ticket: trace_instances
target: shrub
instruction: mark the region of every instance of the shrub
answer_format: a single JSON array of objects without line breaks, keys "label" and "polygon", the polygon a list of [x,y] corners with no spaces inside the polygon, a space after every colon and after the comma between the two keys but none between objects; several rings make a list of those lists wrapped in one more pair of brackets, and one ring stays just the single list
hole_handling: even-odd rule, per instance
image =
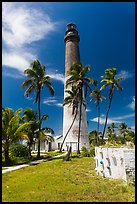
[{"label": "shrub", "polygon": [[10,154],[10,156],[11,158],[16,157],[28,157],[29,153],[28,148],[24,145],[20,144],[16,144],[12,146],[11,146],[9,150]]},{"label": "shrub", "polygon": [[95,146],[91,145],[90,148],[90,156],[94,157],[95,155]]},{"label": "shrub", "polygon": [[85,157],[90,157],[90,151],[88,151],[88,150],[84,145],[81,150],[82,150],[82,156]]}]

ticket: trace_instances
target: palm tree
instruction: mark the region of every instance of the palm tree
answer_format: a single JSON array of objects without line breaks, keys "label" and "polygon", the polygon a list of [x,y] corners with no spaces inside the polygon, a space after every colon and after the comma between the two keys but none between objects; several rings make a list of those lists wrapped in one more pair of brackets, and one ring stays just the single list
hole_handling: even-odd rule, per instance
[{"label": "palm tree", "polygon": [[[104,99],[105,101],[106,97],[102,96],[101,95],[101,90],[96,89],[90,93],[90,97],[92,97],[90,101],[91,101],[95,100],[96,106],[98,110],[98,128],[97,129],[99,133],[100,118],[100,102]],[[98,141],[97,142],[98,144]]]},{"label": "palm tree", "polygon": [[10,108],[4,108],[3,106],[2,111],[2,144],[4,151],[5,159],[5,163],[9,163],[10,162],[9,153],[9,149],[10,145],[15,143],[19,141],[22,138],[27,138],[25,139],[29,140],[29,138],[27,134],[26,133],[27,128],[34,122],[32,121],[26,122],[23,124],[21,124],[21,116],[20,118],[19,113],[21,113],[22,109],[18,109],[14,114],[14,110]]},{"label": "palm tree", "polygon": [[64,91],[68,94],[67,96],[64,100],[63,106],[66,105],[68,105],[70,107],[71,105],[72,109],[72,115],[74,115],[73,121],[72,122],[67,132],[66,131],[66,135],[65,135],[60,148],[60,153],[61,151],[66,138],[72,127],[74,123],[77,116],[78,110],[79,99],[79,95],[78,90],[76,86],[72,86],[72,90],[68,90]]},{"label": "palm tree", "polygon": [[100,136],[101,134],[101,132],[96,131],[98,130],[94,130],[90,132],[89,133],[89,140],[90,144],[96,145],[94,144],[98,145]]},{"label": "palm tree", "polygon": [[110,86],[109,93],[109,102],[108,109],[107,109],[105,122],[102,136],[102,140],[103,140],[105,133],[107,123],[108,115],[111,105],[114,92],[114,88],[118,88],[116,89],[121,91],[124,89],[117,83],[124,78],[120,77],[121,78],[116,78],[117,74],[117,69],[115,68],[109,68],[105,70],[105,74],[107,75],[103,76],[100,77],[104,79],[99,83],[105,82],[105,84],[99,89],[101,90],[107,87],[108,86]]},{"label": "palm tree", "polygon": [[87,91],[89,88],[91,92],[91,89],[89,85],[90,82],[90,84],[93,83],[95,85],[97,85],[97,81],[93,79],[89,78],[86,77],[88,72],[89,70],[90,72],[90,68],[89,66],[83,67],[81,63],[73,63],[70,69],[67,73],[68,73],[68,76],[70,76],[66,82],[66,87],[67,89],[69,85],[75,85],[77,87],[79,95],[79,122],[78,139],[78,147],[77,154],[80,154],[79,144],[80,140],[80,136],[81,122],[82,103],[82,102],[84,99],[83,89],[85,88],[85,98],[87,94]]},{"label": "palm tree", "polygon": [[29,138],[28,144],[29,146],[29,154],[31,158],[31,147],[34,142],[34,138],[36,139],[40,138],[40,141],[54,141],[53,137],[49,134],[54,134],[54,131],[50,128],[47,127],[41,128],[40,132],[39,129],[39,125],[41,125],[43,121],[48,119],[48,116],[47,115],[43,115],[40,120],[37,120],[37,114],[34,110],[30,108],[26,108],[23,113],[23,115],[22,119],[26,121],[30,121],[30,120],[34,122],[32,125],[31,124],[27,131],[27,134]]},{"label": "palm tree", "polygon": [[114,142],[112,141],[116,142],[116,137],[115,128],[117,128],[115,125],[115,123],[112,123],[107,129],[106,136],[107,136],[109,141]]},{"label": "palm tree", "polygon": [[37,119],[37,115],[36,111],[30,108],[26,108],[25,110],[24,108],[22,120],[28,122],[31,120],[32,121],[34,121],[34,123],[30,125],[30,126],[27,130],[27,134],[29,138],[28,144],[29,150],[29,155],[31,158],[31,149],[32,145],[34,142],[34,137],[35,137],[34,133],[37,127],[36,121]]},{"label": "palm tree", "polygon": [[[50,76],[46,75],[45,66],[41,64],[38,60],[34,60],[31,64],[31,68],[26,69],[24,72],[27,75],[28,79],[23,82],[21,86],[23,87],[21,88],[28,87],[24,94],[24,96],[26,96],[28,97],[33,91],[36,95],[34,102],[34,103],[38,103],[38,109],[39,121],[41,118],[41,110],[40,106],[41,100],[41,92],[44,86],[46,86],[50,92],[50,93],[53,97],[54,93],[54,90],[51,84],[50,80],[51,80]],[[40,139],[38,139],[38,149],[37,158],[40,158]],[[41,124],[39,127],[39,132],[41,129]]]},{"label": "palm tree", "polygon": [[114,132],[115,134],[115,129],[117,129],[118,128],[115,123],[113,123],[109,126],[111,129],[113,134]]},{"label": "palm tree", "polygon": [[37,128],[34,133],[36,138],[40,140],[41,141],[54,141],[54,138],[50,135],[53,134],[54,134],[54,130],[52,128],[46,127],[41,128],[41,129],[40,131],[38,127],[41,126],[43,121],[48,119],[48,116],[47,115],[43,115],[40,120],[39,120],[36,122]]},{"label": "palm tree", "polygon": [[124,143],[125,141],[126,135],[128,135],[130,131],[131,128],[128,127],[126,123],[122,123],[118,126],[120,127],[119,132],[123,135],[124,139]]},{"label": "palm tree", "polygon": [[45,141],[49,142],[53,142],[54,140],[54,138],[50,135],[55,133],[54,132],[53,129],[47,127],[41,128],[40,132],[39,129],[35,130],[34,134],[35,132],[35,138],[40,140],[41,143],[41,141],[45,142]]}]

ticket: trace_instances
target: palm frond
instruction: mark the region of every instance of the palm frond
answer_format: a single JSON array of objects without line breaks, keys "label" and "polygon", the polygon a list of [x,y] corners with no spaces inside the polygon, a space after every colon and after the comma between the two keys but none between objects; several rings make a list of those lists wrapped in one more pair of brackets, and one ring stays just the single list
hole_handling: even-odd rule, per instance
[{"label": "palm frond", "polygon": [[28,89],[24,92],[24,96],[28,96],[27,97],[32,93],[32,91],[36,90],[34,89],[35,87],[33,83],[29,88],[28,86]]},{"label": "palm frond", "polygon": [[24,70],[24,74],[26,74],[28,78],[32,79],[35,78],[33,79],[38,79],[38,75],[36,73],[32,68],[29,68]]},{"label": "palm frond", "polygon": [[114,86],[121,91],[123,90],[123,89],[116,81],[114,85]]},{"label": "palm frond", "polygon": [[107,87],[109,84],[103,84],[105,85],[101,86],[100,91]]},{"label": "palm frond", "polygon": [[54,96],[54,89],[51,84],[52,83],[48,81],[44,81],[44,85],[46,85],[46,86],[50,92],[51,95]]},{"label": "palm frond", "polygon": [[32,84],[33,83],[32,79],[28,79],[24,81],[21,85],[22,88],[26,88],[25,87]]},{"label": "palm frond", "polygon": [[30,121],[28,122],[27,122],[23,124],[18,127],[14,134],[17,135],[22,131],[26,130],[30,125],[34,123],[34,121]]}]

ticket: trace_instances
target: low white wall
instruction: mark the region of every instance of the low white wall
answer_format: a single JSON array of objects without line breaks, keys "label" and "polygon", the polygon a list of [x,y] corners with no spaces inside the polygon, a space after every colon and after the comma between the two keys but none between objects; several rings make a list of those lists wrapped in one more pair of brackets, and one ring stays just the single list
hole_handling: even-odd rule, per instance
[{"label": "low white wall", "polygon": [[117,179],[121,178],[122,179],[126,181],[129,177],[130,176],[135,176],[135,149],[123,148],[109,148],[95,147],[95,153],[96,167],[97,174],[105,177]]}]

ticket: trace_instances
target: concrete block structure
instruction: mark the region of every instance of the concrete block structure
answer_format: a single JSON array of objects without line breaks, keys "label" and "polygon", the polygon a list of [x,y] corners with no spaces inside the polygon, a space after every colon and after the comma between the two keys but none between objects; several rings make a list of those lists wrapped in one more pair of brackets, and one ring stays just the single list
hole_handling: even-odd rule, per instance
[{"label": "concrete block structure", "polygon": [[96,167],[95,169],[98,175],[114,179],[122,179],[125,181],[127,181],[131,176],[135,177],[135,149],[123,148],[109,148],[95,147],[95,156],[94,158],[96,162]]},{"label": "concrete block structure", "polygon": [[[65,83],[69,76],[68,76],[67,72],[70,68],[73,63],[79,63],[80,61],[79,43],[80,39],[77,29],[75,24],[71,23],[67,25],[67,27],[65,35],[64,40],[66,44],[65,63]],[[64,150],[68,150],[69,146],[71,146],[72,150],[73,151],[77,151],[78,143],[78,137],[79,117],[79,111],[76,118],[76,119],[68,135],[67,136],[65,141],[63,147]],[[86,111],[84,106],[82,106],[82,113],[81,124],[80,143],[80,149],[84,146],[89,149],[89,140],[87,130],[87,122]],[[64,106],[63,119],[63,138],[64,138],[73,121],[74,115],[72,115],[72,107],[67,105]],[[64,86],[64,100],[67,95],[67,94],[65,91],[65,84]],[[70,88],[72,87],[68,87],[68,89]]]}]

